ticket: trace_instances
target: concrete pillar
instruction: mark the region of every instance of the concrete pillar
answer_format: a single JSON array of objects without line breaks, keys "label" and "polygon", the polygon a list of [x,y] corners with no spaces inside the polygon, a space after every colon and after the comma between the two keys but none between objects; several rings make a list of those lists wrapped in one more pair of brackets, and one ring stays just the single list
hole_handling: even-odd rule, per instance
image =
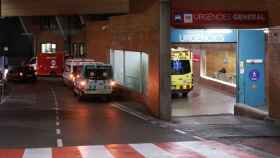
[{"label": "concrete pillar", "polygon": [[169,0],[160,0],[160,97],[160,118],[164,120],[170,120],[171,118],[171,98],[170,77],[170,27],[170,4]]}]

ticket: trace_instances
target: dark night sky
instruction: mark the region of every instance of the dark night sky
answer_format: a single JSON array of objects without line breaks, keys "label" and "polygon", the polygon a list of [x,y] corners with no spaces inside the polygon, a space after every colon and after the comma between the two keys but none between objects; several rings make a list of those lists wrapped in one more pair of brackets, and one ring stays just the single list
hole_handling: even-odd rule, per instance
[{"label": "dark night sky", "polygon": [[[29,58],[32,56],[32,39],[27,36],[22,35],[23,31],[19,19],[16,17],[12,18],[6,18],[0,19],[0,39],[1,47],[6,46],[10,47],[9,48],[8,55],[9,59],[16,58],[20,58],[24,59]],[[0,50],[1,56],[3,52],[3,48],[1,48]]]}]

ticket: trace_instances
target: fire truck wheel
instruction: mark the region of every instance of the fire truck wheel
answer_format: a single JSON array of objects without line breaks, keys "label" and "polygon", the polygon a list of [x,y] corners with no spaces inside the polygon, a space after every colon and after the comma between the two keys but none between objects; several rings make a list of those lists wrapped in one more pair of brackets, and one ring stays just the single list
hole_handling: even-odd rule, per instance
[{"label": "fire truck wheel", "polygon": [[56,72],[53,72],[53,70],[50,74],[51,77],[57,77]]}]

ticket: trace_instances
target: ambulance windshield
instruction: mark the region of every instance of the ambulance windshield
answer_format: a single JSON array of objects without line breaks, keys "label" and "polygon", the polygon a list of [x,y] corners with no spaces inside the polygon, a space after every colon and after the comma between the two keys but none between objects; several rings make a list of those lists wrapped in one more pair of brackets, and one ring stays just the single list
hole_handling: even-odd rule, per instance
[{"label": "ambulance windshield", "polygon": [[190,73],[191,72],[191,68],[190,61],[188,60],[173,60],[172,62],[171,60],[171,65],[172,75],[177,75]]}]

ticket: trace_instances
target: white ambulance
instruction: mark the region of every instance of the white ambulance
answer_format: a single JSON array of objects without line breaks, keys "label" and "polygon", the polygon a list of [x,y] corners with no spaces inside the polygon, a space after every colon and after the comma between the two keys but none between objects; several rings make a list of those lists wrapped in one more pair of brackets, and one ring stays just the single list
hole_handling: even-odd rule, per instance
[{"label": "white ambulance", "polygon": [[73,87],[73,82],[74,84],[75,79],[79,78],[80,71],[81,71],[84,64],[89,64],[94,63],[96,62],[92,59],[82,58],[74,58],[72,59],[67,59],[65,63],[63,75],[62,74],[63,78],[64,84],[68,86]]}]

